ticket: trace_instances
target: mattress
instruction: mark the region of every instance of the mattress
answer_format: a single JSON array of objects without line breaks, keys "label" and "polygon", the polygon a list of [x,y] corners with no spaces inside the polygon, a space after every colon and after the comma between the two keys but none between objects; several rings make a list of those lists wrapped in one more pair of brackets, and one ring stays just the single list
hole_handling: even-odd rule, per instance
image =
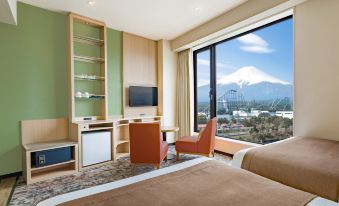
[{"label": "mattress", "polygon": [[[121,180],[110,183],[105,184],[82,190],[72,192],[57,196],[46,200],[39,203],[38,206],[46,206],[63,204],[72,201],[91,196],[92,195],[98,195],[102,193],[107,192],[112,190],[113,192],[117,189],[120,189],[131,186],[154,180],[154,179],[166,177],[171,174],[187,170],[205,163],[210,160],[207,158],[199,158],[185,162],[172,166],[158,170],[136,176]],[[327,200],[323,198],[316,197],[307,204],[307,206],[338,206],[338,204],[334,202]],[[232,194],[235,195],[240,195],[239,198],[243,194],[239,194]],[[274,182],[273,181],[265,179],[268,181]],[[192,188],[193,191],[197,188]],[[187,185],[183,185],[184,188]],[[238,171],[243,171],[242,169]],[[227,205],[227,202],[224,203]]]}]

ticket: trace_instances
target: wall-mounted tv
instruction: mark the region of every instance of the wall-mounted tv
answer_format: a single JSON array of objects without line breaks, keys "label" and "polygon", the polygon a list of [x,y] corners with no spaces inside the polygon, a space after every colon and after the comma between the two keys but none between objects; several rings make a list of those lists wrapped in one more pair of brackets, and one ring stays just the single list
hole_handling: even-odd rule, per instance
[{"label": "wall-mounted tv", "polygon": [[129,89],[129,105],[130,107],[147,106],[158,106],[158,91],[157,87],[150,87],[134,86],[130,86]]}]

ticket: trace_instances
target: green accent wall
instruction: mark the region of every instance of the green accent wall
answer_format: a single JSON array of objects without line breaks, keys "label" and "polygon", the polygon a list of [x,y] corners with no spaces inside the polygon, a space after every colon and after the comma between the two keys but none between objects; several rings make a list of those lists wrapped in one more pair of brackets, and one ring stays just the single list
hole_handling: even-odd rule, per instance
[{"label": "green accent wall", "polygon": [[122,115],[122,65],[123,67],[122,60],[122,52],[123,48],[122,43],[122,32],[107,28],[107,43],[108,41],[107,50],[107,54],[108,80],[107,78],[108,84],[108,115]]},{"label": "green accent wall", "polygon": [[[67,19],[66,15],[42,9],[18,2],[18,24],[17,26],[0,23],[0,71],[1,69],[0,81],[0,175],[21,171],[21,145],[20,122],[22,120],[34,119],[57,118],[68,117],[67,104],[68,106],[67,90],[68,86],[67,67]],[[122,79],[121,75],[122,67],[122,32],[111,29],[107,29],[108,81],[108,99],[109,115],[122,115]]]}]

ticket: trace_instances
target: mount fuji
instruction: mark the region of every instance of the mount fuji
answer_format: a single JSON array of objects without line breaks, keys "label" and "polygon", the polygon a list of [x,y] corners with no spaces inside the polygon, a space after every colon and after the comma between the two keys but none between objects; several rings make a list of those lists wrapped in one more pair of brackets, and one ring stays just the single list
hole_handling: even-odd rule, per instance
[{"label": "mount fuji", "polygon": [[[257,100],[270,100],[278,98],[283,98],[287,97],[291,99],[293,94],[293,88],[291,84],[285,81],[279,79],[268,74],[253,66],[247,66],[239,69],[233,73],[222,78],[217,81],[217,97],[221,96],[230,90],[235,90],[242,94],[246,101]],[[205,102],[209,101],[209,96],[210,84],[198,87],[198,102]]]}]

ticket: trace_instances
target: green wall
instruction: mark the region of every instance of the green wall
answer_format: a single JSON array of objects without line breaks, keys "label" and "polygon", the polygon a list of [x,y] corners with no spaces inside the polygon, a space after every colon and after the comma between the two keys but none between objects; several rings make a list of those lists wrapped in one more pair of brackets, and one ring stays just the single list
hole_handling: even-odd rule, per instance
[{"label": "green wall", "polygon": [[[21,171],[20,120],[67,117],[67,105],[68,101],[67,94],[67,24],[67,20],[66,15],[57,13],[27,5],[22,3],[18,3],[18,26],[11,25],[0,23],[0,111],[0,175]],[[109,115],[121,115],[122,111],[121,71],[122,69],[122,33],[109,28],[107,32],[108,48],[108,99]]]}]

